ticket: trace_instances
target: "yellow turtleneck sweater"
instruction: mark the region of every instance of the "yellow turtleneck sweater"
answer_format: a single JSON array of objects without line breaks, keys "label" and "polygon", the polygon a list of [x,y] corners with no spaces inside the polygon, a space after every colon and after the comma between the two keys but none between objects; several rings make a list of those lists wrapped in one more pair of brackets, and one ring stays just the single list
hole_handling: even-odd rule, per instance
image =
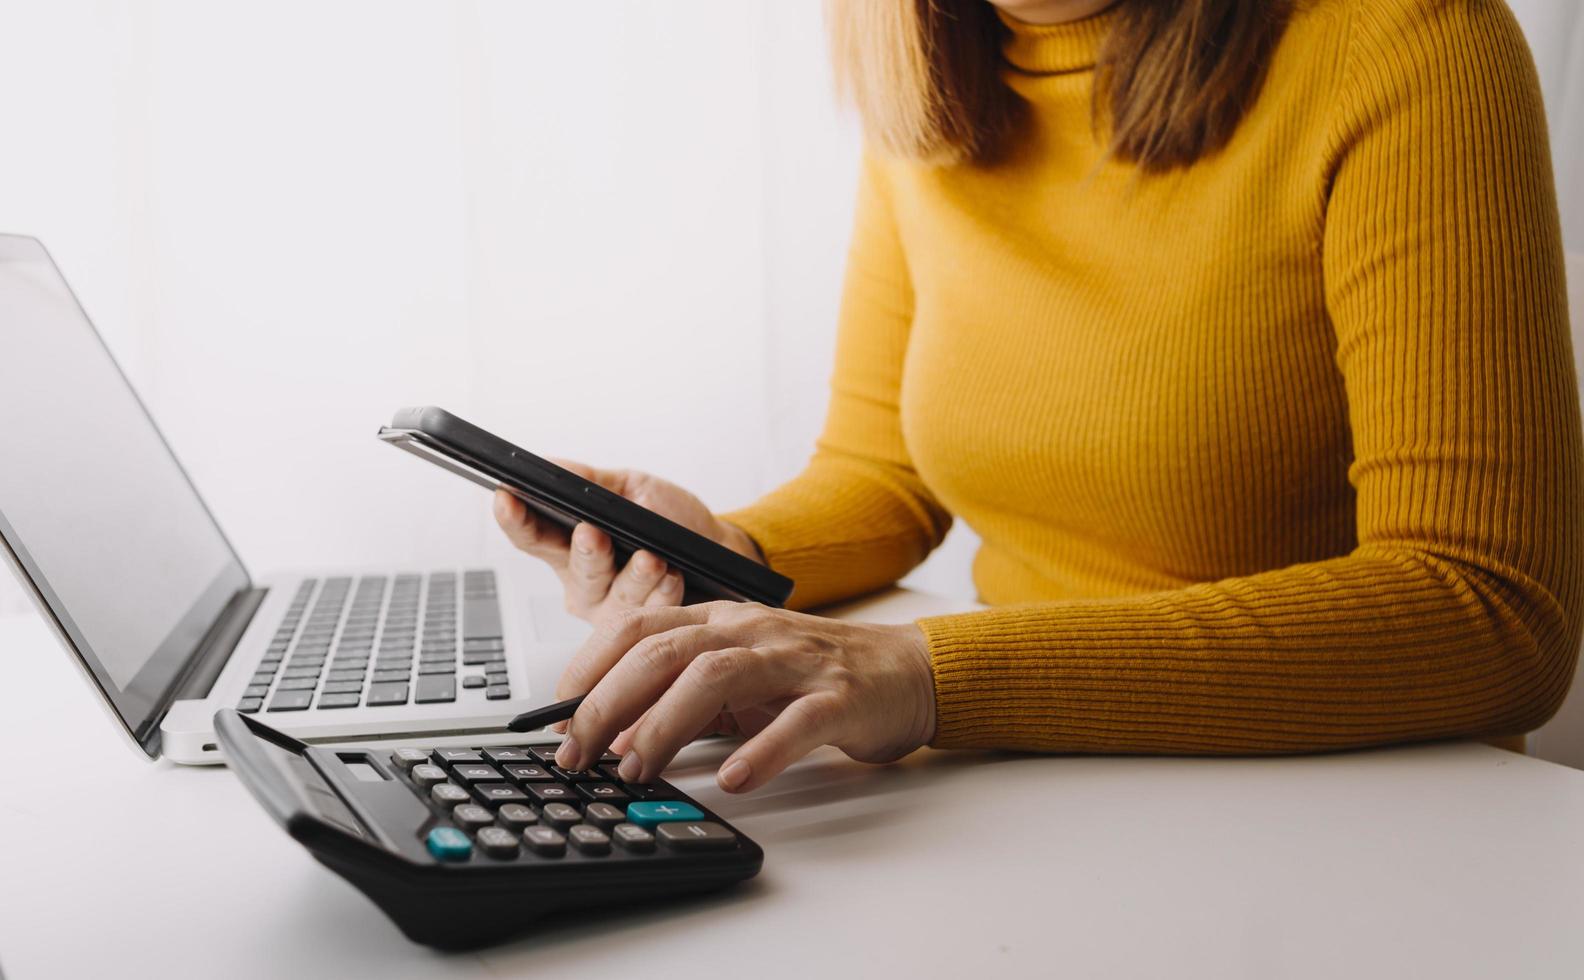
[{"label": "yellow turtleneck sweater", "polygon": [[1030,104],[1030,124],[1011,159],[994,167],[937,167],[871,156],[864,168],[845,290],[828,423],[807,471],[730,520],[746,529],[807,607],[886,586],[920,562],[959,516],[983,538],[974,578],[989,611],[925,619],[940,719],[935,744],[1083,751],[1268,752],[1531,730],[1556,710],[1572,676],[1581,627],[1581,441],[1559,232],[1540,96],[1526,47],[1508,10],[1493,0],[1314,0],[1293,15],[1258,99],[1227,147],[1186,170],[1153,178],[1106,157],[1090,122],[1092,67],[1108,16],[1052,27],[1010,26],[1006,80]]}]

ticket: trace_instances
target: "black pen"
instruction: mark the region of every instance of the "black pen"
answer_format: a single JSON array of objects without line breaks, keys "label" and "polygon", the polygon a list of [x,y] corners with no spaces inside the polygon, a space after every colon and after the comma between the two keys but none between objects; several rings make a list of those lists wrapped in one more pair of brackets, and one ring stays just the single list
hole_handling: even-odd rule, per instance
[{"label": "black pen", "polygon": [[571,718],[586,696],[580,695],[575,697],[522,713],[514,717],[507,725],[508,729],[515,732],[528,732]]}]

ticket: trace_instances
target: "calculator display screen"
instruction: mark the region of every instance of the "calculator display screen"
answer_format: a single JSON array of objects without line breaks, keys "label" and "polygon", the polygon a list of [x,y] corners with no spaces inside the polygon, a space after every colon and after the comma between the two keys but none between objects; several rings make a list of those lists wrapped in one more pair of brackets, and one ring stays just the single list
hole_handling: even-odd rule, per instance
[{"label": "calculator display screen", "polygon": [[125,377],[44,249],[33,239],[0,235],[0,536],[122,719],[145,749],[179,676],[228,600],[248,582],[240,563]]}]

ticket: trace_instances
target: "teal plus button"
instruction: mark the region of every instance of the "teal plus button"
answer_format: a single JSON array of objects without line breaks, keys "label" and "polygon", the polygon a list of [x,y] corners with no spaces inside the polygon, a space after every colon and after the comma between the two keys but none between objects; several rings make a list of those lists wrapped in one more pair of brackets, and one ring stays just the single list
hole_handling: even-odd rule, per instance
[{"label": "teal plus button", "polygon": [[442,861],[461,861],[469,858],[472,846],[466,834],[456,828],[446,827],[436,827],[430,831],[426,841],[428,849],[435,858]]},{"label": "teal plus button", "polygon": [[690,804],[674,801],[648,801],[630,803],[627,808],[627,819],[640,827],[651,828],[661,823],[677,821],[697,821],[705,819],[703,812]]}]

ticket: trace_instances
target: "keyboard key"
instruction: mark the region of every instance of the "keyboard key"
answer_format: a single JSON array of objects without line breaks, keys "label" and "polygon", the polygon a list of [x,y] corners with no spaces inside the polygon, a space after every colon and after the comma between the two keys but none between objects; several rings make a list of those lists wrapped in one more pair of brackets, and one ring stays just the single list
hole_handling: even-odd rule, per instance
[{"label": "keyboard key", "polygon": [[483,749],[482,753],[485,760],[491,763],[498,764],[524,762],[532,761],[527,749],[511,747],[492,747]]},{"label": "keyboard key", "polygon": [[455,678],[450,675],[430,675],[419,677],[416,686],[415,703],[438,703],[455,701],[457,696]]},{"label": "keyboard key", "polygon": [[452,772],[456,779],[465,784],[470,784],[484,782],[499,782],[502,778],[501,773],[492,766],[480,763],[456,764],[452,766]]},{"label": "keyboard key", "polygon": [[632,798],[621,788],[611,783],[599,782],[577,784],[576,789],[579,794],[590,801],[602,801],[609,804],[624,805],[630,802]]},{"label": "keyboard key", "polygon": [[603,829],[608,830],[624,822],[626,818],[624,810],[606,802],[589,803],[584,812],[587,821]]},{"label": "keyboard key", "polygon": [[567,834],[573,846],[582,853],[593,856],[608,854],[611,849],[611,839],[602,829],[586,824],[579,824],[568,829]]},{"label": "keyboard key", "polygon": [[519,848],[517,835],[508,830],[498,827],[486,827],[478,831],[476,838],[479,845],[486,854],[498,858],[508,858],[516,856]]},{"label": "keyboard key", "polygon": [[360,701],[360,695],[356,693],[326,693],[319,696],[317,707],[321,709],[351,708],[359,705]]},{"label": "keyboard key", "polygon": [[463,599],[463,636],[470,639],[485,638],[498,638],[502,636],[501,622],[498,603],[493,599]]},{"label": "keyboard key", "polygon": [[446,772],[438,766],[431,764],[425,763],[414,765],[411,770],[411,777],[420,787],[427,788],[437,784],[446,782],[448,778]]},{"label": "keyboard key", "polygon": [[736,835],[718,823],[712,822],[667,822],[659,825],[655,832],[657,838],[677,850],[691,851],[731,849],[736,843]]},{"label": "keyboard key", "polygon": [[408,685],[404,683],[376,683],[371,686],[365,703],[372,706],[395,705],[405,704],[408,699]]},{"label": "keyboard key", "polygon": [[538,823],[538,817],[530,807],[519,803],[501,805],[495,816],[503,826],[516,830]]},{"label": "keyboard key", "polygon": [[471,856],[472,845],[466,834],[456,828],[446,827],[435,827],[427,836],[426,843],[428,850],[436,859],[444,861],[465,861]]},{"label": "keyboard key", "polygon": [[465,789],[449,782],[435,784],[430,791],[430,798],[436,803],[444,807],[451,807],[459,804],[471,802],[471,796]]},{"label": "keyboard key", "polygon": [[580,822],[581,814],[576,808],[566,803],[554,802],[544,806],[540,815],[545,823],[555,828],[564,830]]},{"label": "keyboard key", "polygon": [[619,846],[636,853],[647,853],[653,851],[655,847],[655,838],[650,832],[634,824],[628,823],[621,823],[611,829],[611,835]]},{"label": "keyboard key", "polygon": [[268,694],[269,685],[265,684],[249,685],[244,692],[243,698],[261,698]]},{"label": "keyboard key", "polygon": [[362,681],[332,681],[324,684],[321,689],[323,693],[334,694],[360,694],[363,687]]},{"label": "keyboard key", "polygon": [[286,690],[277,693],[270,702],[267,710],[271,712],[305,710],[309,707],[312,700],[312,690]]},{"label": "keyboard key", "polygon": [[524,842],[535,854],[546,857],[560,857],[565,853],[566,839],[561,833],[549,827],[541,826],[529,826],[522,834]]},{"label": "keyboard key", "polygon": [[472,789],[487,803],[493,805],[500,805],[508,803],[524,803],[528,801],[528,796],[509,783],[486,783],[475,785]]},{"label": "keyboard key", "polygon": [[256,697],[242,699],[238,705],[238,711],[245,713],[255,713],[260,710],[263,704],[262,698]]},{"label": "keyboard key", "polygon": [[648,829],[667,822],[699,821],[704,819],[704,813],[690,804],[677,801],[646,801],[630,803],[627,808],[628,821]]},{"label": "keyboard key", "polygon": [[483,761],[481,755],[472,748],[436,748],[433,753],[434,760],[437,764],[448,765],[466,763],[479,763]]},{"label": "keyboard key", "polygon": [[541,805],[559,802],[564,803],[577,801],[577,796],[570,787],[556,783],[541,783],[529,782],[523,784],[523,788],[534,801]]},{"label": "keyboard key", "polygon": [[429,758],[428,753],[421,749],[413,748],[402,748],[394,751],[391,756],[392,762],[404,771],[409,771],[416,765],[424,764]]},{"label": "keyboard key", "polygon": [[509,764],[502,766],[509,778],[519,782],[553,781],[555,779],[545,767],[532,763],[528,764]]},{"label": "keyboard key", "polygon": [[317,685],[317,676],[307,677],[288,677],[281,680],[277,687],[277,691],[312,691]]},{"label": "keyboard key", "polygon": [[503,684],[489,686],[485,690],[486,698],[490,700],[500,700],[509,699],[511,695],[510,688]]},{"label": "keyboard key", "polygon": [[462,687],[470,689],[485,687],[487,682],[485,676],[473,674],[475,675],[467,675],[462,678]]},{"label": "keyboard key", "polygon": [[375,669],[373,676],[374,683],[391,682],[404,682],[408,679],[409,675],[408,671],[404,670],[388,669]]}]

